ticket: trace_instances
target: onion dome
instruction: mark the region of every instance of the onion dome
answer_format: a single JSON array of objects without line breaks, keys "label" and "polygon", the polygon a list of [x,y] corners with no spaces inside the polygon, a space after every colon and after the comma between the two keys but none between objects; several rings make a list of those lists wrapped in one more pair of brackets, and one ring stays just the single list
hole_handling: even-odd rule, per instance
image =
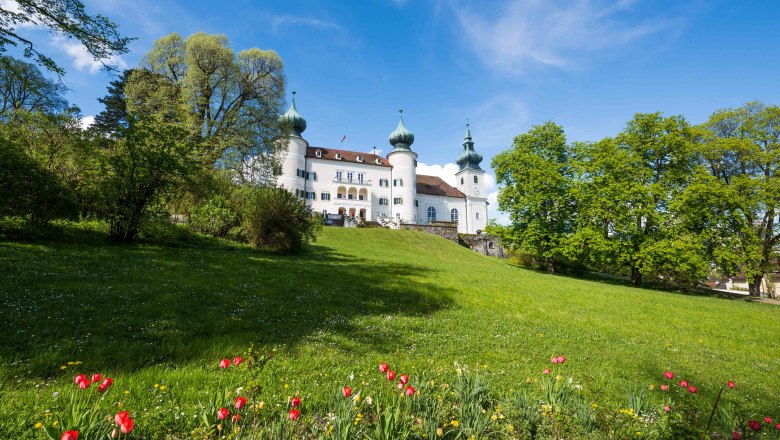
[{"label": "onion dome", "polygon": [[480,166],[483,159],[482,155],[481,155],[474,150],[474,143],[470,131],[469,124],[467,123],[467,130],[465,138],[463,153],[457,158],[456,162],[460,167],[459,171],[469,170],[476,170],[483,171]]},{"label": "onion dome", "polygon": [[394,151],[411,151],[411,146],[414,141],[414,136],[404,125],[402,115],[403,110],[399,110],[400,118],[398,125],[394,131],[389,136],[389,143],[394,147]]},{"label": "onion dome", "polygon": [[292,93],[292,100],[291,105],[287,112],[282,115],[278,118],[279,124],[286,128],[290,128],[293,135],[300,137],[307,127],[306,121],[297,111],[295,104],[295,90]]}]

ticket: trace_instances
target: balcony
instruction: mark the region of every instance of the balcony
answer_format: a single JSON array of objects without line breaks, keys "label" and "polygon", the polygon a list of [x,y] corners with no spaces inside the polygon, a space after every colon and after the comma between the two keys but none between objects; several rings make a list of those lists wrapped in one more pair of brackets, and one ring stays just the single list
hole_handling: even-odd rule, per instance
[{"label": "balcony", "polygon": [[354,179],[342,178],[334,178],[332,183],[338,183],[355,185],[370,186],[372,185],[371,180],[361,180],[353,178]]}]

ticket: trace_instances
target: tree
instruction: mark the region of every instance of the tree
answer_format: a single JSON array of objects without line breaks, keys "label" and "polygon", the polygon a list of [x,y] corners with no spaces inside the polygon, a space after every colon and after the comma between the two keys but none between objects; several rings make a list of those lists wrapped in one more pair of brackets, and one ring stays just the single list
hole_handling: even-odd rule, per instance
[{"label": "tree", "polygon": [[36,66],[7,56],[0,56],[0,119],[7,119],[8,115],[19,110],[38,111],[49,113],[61,112],[67,108],[67,102],[62,95],[68,90],[61,83],[50,80],[44,77]]},{"label": "tree", "polygon": [[766,105],[753,101],[738,109],[726,109],[715,112],[703,126],[698,145],[702,164],[694,182],[685,193],[689,222],[701,231],[702,239],[707,242],[712,260],[727,273],[735,274],[741,270],[748,279],[750,295],[759,296],[763,278],[772,268],[780,235],[777,224],[778,210],[780,206],[780,107]]},{"label": "tree", "polygon": [[573,231],[575,220],[570,190],[573,176],[569,161],[570,154],[563,129],[552,122],[533,127],[528,133],[516,137],[512,148],[497,155],[491,164],[495,170],[497,182],[502,185],[498,197],[499,209],[509,213],[512,224],[503,234],[502,238],[510,243],[514,249],[533,254],[550,273],[555,271],[555,262],[562,257],[564,242],[568,234]]},{"label": "tree", "polygon": [[190,130],[197,143],[202,146],[202,160],[204,164],[232,170],[237,179],[244,179],[246,175],[271,166],[276,145],[273,141],[281,134],[277,122],[284,98],[284,78],[282,61],[274,51],[253,48],[234,54],[225,35],[208,35],[202,32],[194,34],[185,40],[175,33],[163,37],[155,42],[153,48],[144,58],[144,68],[165,78],[180,91],[182,101],[192,116]]},{"label": "tree", "polygon": [[127,106],[125,92],[125,88],[134,69],[127,69],[122,72],[121,76],[111,82],[108,88],[108,94],[102,98],[98,98],[98,101],[104,105],[105,109],[96,116],[91,128],[105,135],[116,135],[120,129],[127,127]]},{"label": "tree", "polygon": [[25,25],[36,25],[48,27],[52,32],[78,40],[94,58],[102,62],[111,58],[128,52],[127,46],[132,39],[123,37],[119,34],[117,25],[101,15],[92,16],[86,13],[84,5],[78,0],[11,0],[0,5],[0,52],[5,52],[8,46],[16,47],[21,43],[24,47],[24,56],[33,59],[40,65],[60,75],[64,74],[64,70],[56,64],[53,60],[36,49],[33,42],[19,35],[18,28]]},{"label": "tree", "polygon": [[649,263],[660,260],[643,254],[655,243],[673,237],[670,204],[686,185],[694,165],[693,145],[694,132],[682,116],[664,117],[659,113],[636,115],[616,138],[608,138],[596,143],[581,145],[577,153],[580,184],[576,187],[579,206],[577,233],[570,243],[580,249],[590,265],[628,271],[633,285],[641,285],[643,274],[653,274],[657,270]]},{"label": "tree", "polygon": [[277,187],[259,187],[252,185],[247,185],[242,188],[244,203],[242,215],[244,232],[251,243],[261,249],[285,252],[297,252],[301,250],[309,243],[315,241],[322,227],[322,218],[312,212],[311,208],[306,205],[305,201],[283,188]]}]

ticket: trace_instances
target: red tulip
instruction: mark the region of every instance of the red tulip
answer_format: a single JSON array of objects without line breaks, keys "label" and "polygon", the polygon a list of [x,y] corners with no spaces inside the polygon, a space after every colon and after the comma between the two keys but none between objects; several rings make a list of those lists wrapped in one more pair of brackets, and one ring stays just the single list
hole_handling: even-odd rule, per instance
[{"label": "red tulip", "polygon": [[120,429],[123,434],[127,434],[131,432],[133,430],[134,426],[134,420],[130,418],[129,418],[123,422],[120,426]]},{"label": "red tulip", "polygon": [[661,385],[661,390],[664,391],[668,391],[669,387],[668,385],[664,384]]},{"label": "red tulip", "polygon": [[695,386],[689,386],[688,389],[689,392],[693,394],[696,394],[698,390],[697,389]]},{"label": "red tulip", "polygon": [[751,430],[758,431],[761,429],[761,425],[760,422],[751,419],[748,423],[748,424]]},{"label": "red tulip", "polygon": [[406,384],[407,384],[409,379],[408,375],[401,375],[399,378],[399,382],[405,385]]},{"label": "red tulip", "polygon": [[101,385],[98,386],[98,392],[101,394],[105,393],[108,387]]},{"label": "red tulip", "polygon": [[101,385],[108,387],[112,385],[113,384],[113,380],[110,378],[106,378],[102,381]]},{"label": "red tulip", "polygon": [[768,416],[764,418],[765,422],[766,423],[771,425],[773,422],[772,418]]},{"label": "red tulip", "polygon": [[385,373],[387,372],[389,368],[389,364],[387,363],[380,363],[379,366],[379,370],[381,373]]},{"label": "red tulip", "polygon": [[551,357],[551,361],[553,364],[557,364],[558,362],[558,358],[556,356],[552,356],[554,357]]},{"label": "red tulip", "polygon": [[407,386],[405,392],[406,396],[410,396],[414,395],[415,391],[415,389],[411,386]]},{"label": "red tulip", "polygon": [[558,363],[562,364],[565,362],[566,358],[563,356],[558,356],[557,359]]},{"label": "red tulip", "polygon": [[291,404],[293,408],[295,408],[299,406],[301,402],[301,399],[297,397],[293,397],[290,401]]},{"label": "red tulip", "polygon": [[299,410],[295,409],[291,409],[288,415],[288,416],[290,420],[297,420],[299,417]]},{"label": "red tulip", "polygon": [[688,382],[684,380],[681,380],[679,383],[680,386],[684,388],[687,388],[688,386]]},{"label": "red tulip", "polygon": [[666,379],[670,380],[674,378],[674,373],[670,371],[666,371],[665,373],[664,371],[664,377],[665,375]]},{"label": "red tulip", "polygon": [[233,365],[237,365],[236,366],[242,363],[243,359],[241,358],[243,357],[237,356],[233,358]]},{"label": "red tulip", "polygon": [[780,423],[779,423],[775,425],[775,428],[778,430],[780,430]]},{"label": "red tulip", "polygon": [[120,425],[125,421],[129,419],[129,413],[126,411],[122,411],[118,413],[117,413],[114,418],[115,424]]},{"label": "red tulip", "polygon": [[225,358],[226,359],[221,360],[219,364],[220,368],[225,369],[230,365],[230,363],[229,359]]},{"label": "red tulip", "polygon": [[663,408],[664,411],[666,412],[670,412],[670,407],[669,405],[665,405]]},{"label": "red tulip", "polygon": [[78,385],[81,381],[86,380],[87,380],[87,376],[84,374],[80,374],[74,377],[74,383]]},{"label": "red tulip", "polygon": [[397,388],[400,390],[398,391],[403,390],[404,386],[404,384],[400,382],[397,384]]},{"label": "red tulip", "polygon": [[735,383],[731,381],[728,381],[727,384],[728,388],[733,389],[735,387]]},{"label": "red tulip", "polygon": [[732,439],[735,440],[741,440],[742,437],[740,433],[735,431],[735,432],[732,433]]},{"label": "red tulip", "polygon": [[220,420],[224,420],[229,414],[229,410],[226,408],[223,407],[219,409],[217,413],[217,418]]},{"label": "red tulip", "polygon": [[102,378],[102,375],[100,374],[93,374],[91,378],[91,382],[96,383],[100,382]]},{"label": "red tulip", "polygon": [[63,433],[60,440],[77,440],[78,438],[78,431],[76,430],[71,430]]},{"label": "red tulip", "polygon": [[544,368],[544,374],[547,375],[551,374],[551,370],[546,368],[545,370]]},{"label": "red tulip", "polygon": [[248,400],[244,397],[237,397],[235,400],[234,404],[235,408],[240,410],[242,408],[246,405],[247,401]]},{"label": "red tulip", "polygon": [[388,370],[386,374],[387,379],[391,381],[394,380],[396,375],[394,370]]},{"label": "red tulip", "polygon": [[351,396],[352,392],[352,389],[349,387],[345,387],[347,386],[343,387],[342,392],[343,397],[347,398]]},{"label": "red tulip", "polygon": [[84,389],[88,389],[91,384],[90,380],[88,379],[84,379],[78,383],[79,388],[83,390]]},{"label": "red tulip", "polygon": [[234,414],[231,419],[233,423],[237,423],[241,420],[241,416],[238,414]]}]

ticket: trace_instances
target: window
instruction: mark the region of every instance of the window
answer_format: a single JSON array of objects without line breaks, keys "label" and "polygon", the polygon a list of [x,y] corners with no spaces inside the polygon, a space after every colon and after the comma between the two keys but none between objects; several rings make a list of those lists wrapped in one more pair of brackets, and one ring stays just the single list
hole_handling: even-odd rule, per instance
[{"label": "window", "polygon": [[352,182],[353,178],[353,173],[351,172],[347,172],[347,178],[348,182]]},{"label": "window", "polygon": [[457,223],[458,221],[458,210],[456,209],[452,209],[451,212],[451,221]]},{"label": "window", "polygon": [[402,205],[403,203],[403,202],[402,198],[398,197],[393,199],[394,201],[394,205]]},{"label": "window", "polygon": [[342,171],[336,171],[336,180],[341,182],[343,174]]},{"label": "window", "polygon": [[461,182],[460,182],[462,186],[464,183],[464,179],[465,178],[461,177]]},{"label": "window", "polygon": [[327,216],[328,212],[327,209],[323,209],[322,212],[323,215],[326,216]]},{"label": "window", "polygon": [[488,243],[488,248],[490,249],[494,249],[494,247],[495,247],[493,242],[492,241]]},{"label": "window", "polygon": [[316,181],[317,179],[317,173],[315,172],[306,172],[305,175],[305,179],[307,180],[311,180]]},{"label": "window", "polygon": [[305,170],[297,169],[297,177],[305,178],[306,177],[306,173]]},{"label": "window", "polygon": [[382,163],[381,159],[380,158],[376,158],[375,161],[375,162],[377,165],[381,165]]},{"label": "window", "polygon": [[393,186],[396,187],[402,187],[403,185],[403,180],[401,179],[394,179],[393,182]]},{"label": "window", "polygon": [[478,182],[478,176],[475,175],[474,178],[474,183],[477,184]]},{"label": "window", "polygon": [[306,191],[306,199],[309,200],[316,200],[316,193],[312,191],[308,191],[307,193]]},{"label": "window", "polygon": [[363,157],[360,155],[359,154],[356,158],[357,162],[363,162]]},{"label": "window", "polygon": [[319,149],[317,149],[315,153],[315,156],[319,158],[320,157],[322,156],[322,151]]},{"label": "window", "polygon": [[479,213],[478,211],[476,214],[476,219],[479,219],[480,218]]},{"label": "window", "polygon": [[354,195],[352,194],[348,194],[348,199],[352,200],[353,198],[354,200]]},{"label": "window", "polygon": [[330,193],[324,192],[322,193],[321,194],[321,200],[325,201],[326,200],[330,200]]},{"label": "window", "polygon": [[435,207],[430,206],[427,210],[427,218],[429,223],[436,221],[436,211]]},{"label": "window", "polygon": [[358,200],[362,200],[361,201],[365,199],[365,196],[363,194],[359,194],[358,196]]},{"label": "window", "polygon": [[388,199],[384,197],[380,197],[382,198],[379,198],[379,205],[384,206],[388,205]]},{"label": "window", "polygon": [[400,213],[396,213],[396,219],[400,220]]},{"label": "window", "polygon": [[379,182],[379,186],[382,187],[388,187],[389,185],[388,179],[380,179]]},{"label": "window", "polygon": [[341,160],[342,157],[340,153],[337,153],[336,152],[335,157],[337,160]]},{"label": "window", "polygon": [[417,200],[415,200],[415,207],[419,207],[419,201]]},{"label": "window", "polygon": [[362,173],[358,173],[358,182],[362,184],[364,180],[364,174]]},{"label": "window", "polygon": [[343,199],[344,195],[341,193],[337,193],[337,199]]}]

